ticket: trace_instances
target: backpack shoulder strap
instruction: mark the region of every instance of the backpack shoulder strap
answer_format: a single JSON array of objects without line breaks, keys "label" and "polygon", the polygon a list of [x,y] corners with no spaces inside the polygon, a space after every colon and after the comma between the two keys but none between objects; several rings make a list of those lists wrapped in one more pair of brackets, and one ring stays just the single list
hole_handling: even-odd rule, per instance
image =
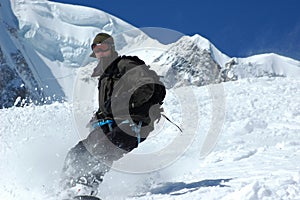
[{"label": "backpack shoulder strap", "polygon": [[135,62],[135,64],[139,65],[143,65],[146,63],[144,61],[140,59],[136,56],[128,56],[124,55],[120,58],[130,60],[130,61]]}]

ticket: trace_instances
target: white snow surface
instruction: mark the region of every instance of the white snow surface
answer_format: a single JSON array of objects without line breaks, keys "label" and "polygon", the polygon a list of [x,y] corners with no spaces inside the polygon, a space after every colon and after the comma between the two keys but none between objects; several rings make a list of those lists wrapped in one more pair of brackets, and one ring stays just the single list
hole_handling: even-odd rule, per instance
[{"label": "white snow surface", "polygon": [[[104,181],[99,189],[99,196],[105,199],[252,199],[299,199],[300,187],[300,168],[298,163],[300,156],[300,79],[276,77],[272,78],[246,79],[220,84],[224,89],[225,115],[222,131],[217,139],[217,144],[210,154],[201,159],[200,154],[204,137],[211,125],[212,108],[209,87],[188,87],[183,90],[192,90],[181,103],[197,104],[198,113],[193,109],[187,111],[193,115],[199,115],[196,136],[184,154],[174,162],[164,168],[150,173],[140,174],[133,174],[112,170],[105,175]],[[6,200],[33,199],[42,199],[53,200],[58,190],[57,185],[64,158],[68,149],[72,147],[81,139],[76,130],[76,124],[72,123],[73,119],[72,112],[73,105],[69,103],[55,103],[50,105],[38,106],[30,106],[23,108],[14,107],[0,110],[1,125],[0,130],[1,145],[0,152],[0,167],[1,173],[0,186],[0,199]],[[146,140],[141,146],[120,160],[125,160],[131,154],[153,151],[162,148],[176,136],[183,137],[189,132],[185,129],[182,134],[172,125],[166,123],[162,131]],[[176,123],[181,124],[179,104],[174,90],[168,90],[165,108],[167,115]],[[197,101],[190,102],[196,97]],[[149,163],[157,161],[151,159]]]},{"label": "white snow surface", "polygon": [[[162,54],[161,61],[151,66],[163,76],[176,60],[177,55],[190,51],[189,46],[182,46],[185,40],[191,41],[202,50],[206,50],[222,69],[228,69],[228,75],[237,76],[239,80],[216,85],[224,89],[224,97],[220,94],[210,95],[210,86],[200,87],[191,86],[168,90],[164,107],[167,115],[176,123],[183,126],[184,130],[182,134],[172,125],[165,120],[158,133],[152,135],[135,150],[119,161],[126,163],[132,155],[153,152],[163,149],[177,137],[186,137],[194,130],[183,123],[181,108],[185,108],[192,118],[191,123],[196,128],[195,137],[183,155],[175,161],[154,172],[142,174],[134,174],[113,170],[107,173],[99,190],[99,196],[105,199],[279,199],[300,199],[300,168],[298,163],[300,158],[300,79],[300,62],[295,60],[270,53],[246,58],[231,58],[225,55],[206,39],[198,35],[183,37],[176,43],[165,46],[147,37],[132,26],[102,11],[86,7],[63,4],[42,0],[11,0],[12,8],[18,20],[17,22],[11,12],[6,12],[5,6],[8,6],[8,0],[3,0],[0,18],[13,27],[19,29],[16,36],[10,36],[4,25],[0,27],[1,43],[8,54],[18,46],[26,59],[30,60],[30,66],[35,73],[35,77],[43,86],[47,85],[52,94],[65,94],[68,98],[68,102],[39,106],[32,105],[22,108],[14,107],[0,110],[1,125],[0,130],[0,200],[40,199],[51,200],[57,199],[56,195],[59,191],[58,183],[64,159],[68,150],[87,135],[88,131],[85,127],[96,107],[96,88],[97,80],[90,78],[92,68],[97,64],[89,59],[91,41],[96,33],[104,31],[116,36],[118,48],[122,54],[137,55],[149,65]],[[202,155],[204,141],[208,134],[214,127],[212,123],[214,110],[212,103],[213,95],[222,102],[224,113],[220,113],[220,121],[225,116],[215,148],[206,156]],[[175,56],[165,54],[169,48],[176,49]],[[185,97],[179,101],[176,91],[181,91]],[[150,159],[148,163],[136,163],[136,165],[159,162]]]}]

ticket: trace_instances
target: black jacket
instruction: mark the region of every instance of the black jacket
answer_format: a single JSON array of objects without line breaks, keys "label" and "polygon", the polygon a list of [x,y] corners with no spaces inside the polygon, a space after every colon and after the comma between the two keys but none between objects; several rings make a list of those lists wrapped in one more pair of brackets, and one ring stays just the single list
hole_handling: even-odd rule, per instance
[{"label": "black jacket", "polygon": [[104,119],[108,119],[108,118],[121,121],[131,118],[135,122],[142,121],[145,125],[156,119],[149,116],[149,109],[154,105],[162,105],[166,92],[163,83],[159,81],[159,76],[152,70],[141,60],[135,56],[119,56],[108,66],[100,77],[98,86],[99,92],[99,104],[98,117]]}]

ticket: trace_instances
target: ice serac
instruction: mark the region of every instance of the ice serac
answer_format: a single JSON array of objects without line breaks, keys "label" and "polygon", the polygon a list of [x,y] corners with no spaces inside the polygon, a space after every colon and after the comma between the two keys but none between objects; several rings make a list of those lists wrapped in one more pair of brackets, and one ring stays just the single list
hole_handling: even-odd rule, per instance
[{"label": "ice serac", "polygon": [[119,50],[128,44],[128,43],[142,33],[138,29],[123,21],[100,10],[92,8],[76,5],[65,4],[41,0],[32,1],[28,0],[20,1],[16,0],[13,6],[13,9],[19,21],[20,35],[33,46],[35,50],[45,57],[48,61],[55,61],[59,63],[64,67],[82,67],[90,62],[89,55],[91,52],[90,46],[95,35],[100,32],[105,32],[113,35],[116,41],[116,48]]},{"label": "ice serac", "polygon": [[142,32],[134,27],[123,21],[102,11],[91,8],[81,6],[64,4],[42,0],[13,0],[11,7],[18,21],[17,32],[20,39],[25,50],[22,54],[26,53],[29,54],[25,59],[29,57],[31,61],[31,66],[36,73],[35,76],[39,78],[43,85],[47,85],[47,90],[52,90],[52,95],[65,97],[68,100],[72,100],[72,94],[78,68],[86,65],[92,61],[89,57],[91,52],[90,45],[95,35],[100,32],[106,32],[114,36],[116,43],[116,48],[120,50],[134,39],[139,38]]},{"label": "ice serac", "polygon": [[24,54],[25,52],[21,41],[18,34],[18,22],[11,9],[10,0],[1,1],[0,8],[0,71],[1,75],[0,80],[0,91],[1,95],[0,100],[0,108],[5,107],[9,107],[15,104],[15,99],[24,99],[28,98],[35,102],[40,101],[45,96],[43,91],[39,90],[39,88],[42,88],[42,84],[37,79],[32,68],[32,64],[29,58]]}]

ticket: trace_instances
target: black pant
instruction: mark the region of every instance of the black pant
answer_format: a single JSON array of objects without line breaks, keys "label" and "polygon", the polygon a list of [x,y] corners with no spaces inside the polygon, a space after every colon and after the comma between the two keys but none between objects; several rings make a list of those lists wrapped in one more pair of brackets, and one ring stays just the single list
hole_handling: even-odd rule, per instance
[{"label": "black pant", "polygon": [[[107,127],[98,127],[90,133],[86,139],[81,141],[74,147],[68,152],[64,165],[62,175],[62,184],[66,187],[70,187],[71,183],[81,177],[92,178],[96,178],[100,181],[105,173],[109,171],[114,161],[118,160],[125,154],[129,152],[138,146],[138,141],[131,129],[130,124],[124,124],[119,126],[113,126],[112,131],[108,131]],[[148,135],[154,128],[149,128],[142,129],[142,134],[141,142],[145,140]]]}]

